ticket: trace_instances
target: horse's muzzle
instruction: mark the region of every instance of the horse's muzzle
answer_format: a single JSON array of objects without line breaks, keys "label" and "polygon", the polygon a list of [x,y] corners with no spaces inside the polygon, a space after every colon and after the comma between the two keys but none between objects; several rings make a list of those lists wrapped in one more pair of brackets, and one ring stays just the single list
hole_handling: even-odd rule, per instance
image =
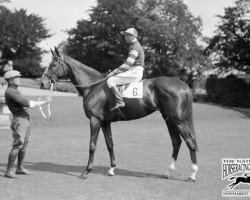
[{"label": "horse's muzzle", "polygon": [[40,88],[43,89],[49,89],[52,82],[53,81],[49,80],[46,76],[43,76],[40,81]]}]

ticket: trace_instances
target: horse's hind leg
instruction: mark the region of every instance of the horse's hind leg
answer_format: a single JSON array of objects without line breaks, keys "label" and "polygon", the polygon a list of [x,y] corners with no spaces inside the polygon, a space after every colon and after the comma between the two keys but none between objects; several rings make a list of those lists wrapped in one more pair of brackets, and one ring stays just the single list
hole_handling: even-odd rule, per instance
[{"label": "horse's hind leg", "polygon": [[108,175],[113,176],[114,174],[114,170],[116,166],[116,163],[114,154],[113,145],[114,147],[113,142],[111,128],[111,124],[110,122],[106,122],[102,124],[101,127],[103,131],[107,147],[107,148],[109,152],[111,164],[111,166],[108,172]]},{"label": "horse's hind leg", "polygon": [[235,182],[227,186],[230,190],[231,189],[235,186]]},{"label": "horse's hind leg", "polygon": [[166,122],[169,132],[172,142],[173,149],[172,156],[172,161],[169,167],[169,169],[166,175],[167,178],[170,178],[172,174],[175,169],[175,166],[179,151],[182,141],[182,140],[176,127],[174,123],[170,121],[166,121]]},{"label": "horse's hind leg", "polygon": [[196,156],[197,146],[196,139],[194,134],[193,125],[190,123],[192,122],[180,122],[176,124],[180,134],[185,141],[190,151],[190,155],[192,163],[192,169],[193,171],[189,178],[188,177],[187,181],[192,182],[196,181],[195,180],[195,176],[198,171],[197,160]]}]

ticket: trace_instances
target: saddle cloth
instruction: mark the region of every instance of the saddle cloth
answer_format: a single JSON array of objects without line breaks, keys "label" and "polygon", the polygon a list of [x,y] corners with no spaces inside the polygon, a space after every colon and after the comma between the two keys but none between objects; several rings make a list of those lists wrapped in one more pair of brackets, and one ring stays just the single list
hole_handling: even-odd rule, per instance
[{"label": "saddle cloth", "polygon": [[127,98],[143,98],[143,82],[141,81],[139,82],[132,83],[130,84],[122,85],[117,87],[119,91],[122,95],[122,97]]}]

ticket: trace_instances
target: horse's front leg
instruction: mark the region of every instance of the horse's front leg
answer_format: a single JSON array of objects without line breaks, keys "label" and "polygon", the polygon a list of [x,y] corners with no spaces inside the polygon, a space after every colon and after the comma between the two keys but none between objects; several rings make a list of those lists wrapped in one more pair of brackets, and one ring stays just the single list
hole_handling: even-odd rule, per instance
[{"label": "horse's front leg", "polygon": [[96,118],[92,117],[90,119],[90,136],[89,153],[89,157],[88,164],[85,170],[80,176],[79,178],[82,179],[86,179],[89,173],[92,169],[93,168],[94,154],[96,149],[97,141],[100,129],[100,123]]},{"label": "horse's front leg", "polygon": [[111,124],[110,122],[106,122],[102,124],[101,127],[103,131],[107,147],[107,148],[109,152],[111,164],[111,166],[108,172],[108,175],[113,176],[114,174],[114,170],[116,166],[115,158],[114,154],[113,145],[114,147],[113,142],[111,128]]}]

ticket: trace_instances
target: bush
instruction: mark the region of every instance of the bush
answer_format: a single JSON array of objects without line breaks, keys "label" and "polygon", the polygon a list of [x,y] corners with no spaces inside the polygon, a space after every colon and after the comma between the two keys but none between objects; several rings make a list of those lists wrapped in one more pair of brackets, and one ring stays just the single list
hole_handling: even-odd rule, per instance
[{"label": "bush", "polygon": [[208,79],[206,85],[207,95],[206,100],[212,102],[219,103],[228,106],[242,107],[249,108],[250,106],[250,84],[244,81],[244,79],[237,78],[237,77],[233,75],[229,75],[228,77],[219,79],[215,75],[211,75]]},{"label": "bush", "polygon": [[22,77],[31,78],[36,78],[41,77],[44,71],[44,69],[40,67],[39,62],[33,59],[27,58],[25,59],[23,59],[13,60],[14,66],[13,65],[14,70],[19,70],[22,75]]}]

